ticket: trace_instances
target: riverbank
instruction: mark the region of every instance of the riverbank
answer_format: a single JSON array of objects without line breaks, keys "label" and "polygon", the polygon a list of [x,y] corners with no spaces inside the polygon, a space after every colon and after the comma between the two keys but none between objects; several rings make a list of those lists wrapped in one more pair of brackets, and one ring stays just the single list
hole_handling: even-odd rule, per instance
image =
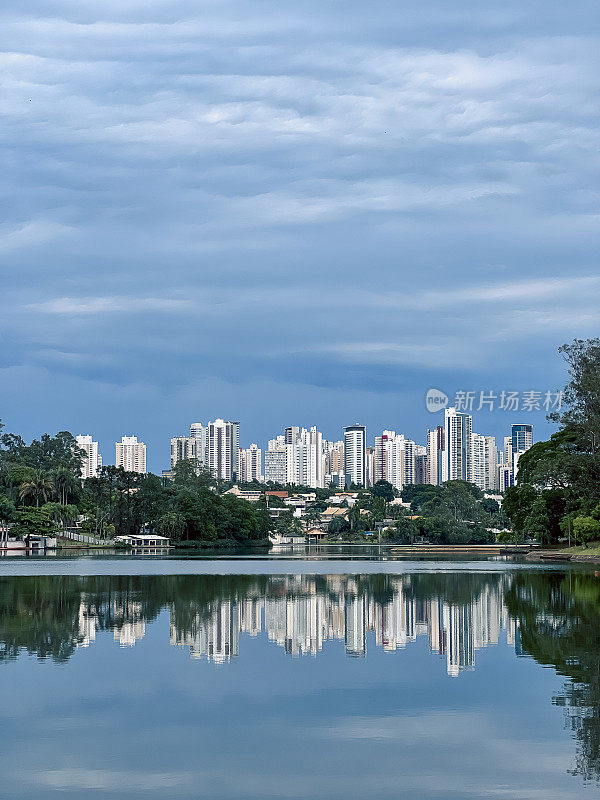
[{"label": "riverbank", "polygon": [[530,552],[527,556],[527,560],[538,561],[567,561],[595,563],[600,563],[600,542],[593,542],[588,547],[577,546],[566,548],[547,550],[539,550]]}]

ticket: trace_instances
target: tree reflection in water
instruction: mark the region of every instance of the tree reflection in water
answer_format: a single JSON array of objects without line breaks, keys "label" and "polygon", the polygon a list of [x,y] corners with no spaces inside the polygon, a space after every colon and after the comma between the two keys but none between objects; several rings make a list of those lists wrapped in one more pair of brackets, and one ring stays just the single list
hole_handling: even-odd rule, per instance
[{"label": "tree reflection in water", "polygon": [[60,663],[68,660],[77,648],[92,645],[98,632],[111,631],[121,646],[131,646],[145,635],[145,627],[164,610],[170,615],[170,644],[189,647],[190,656],[223,663],[238,656],[240,634],[254,636],[262,632],[292,655],[318,654],[328,639],[342,639],[348,656],[358,657],[366,655],[368,634],[374,635],[375,645],[391,652],[407,645],[421,635],[428,637],[430,649],[444,658],[450,676],[474,668],[476,651],[505,639],[520,654],[528,655],[568,679],[554,703],[563,707],[578,748],[573,773],[600,782],[600,581],[595,574],[537,570],[507,572],[426,572],[397,575],[195,576],[33,577],[0,579],[0,663],[13,661],[23,652]]},{"label": "tree reflection in water", "polygon": [[552,667],[560,674],[568,678],[562,693],[552,699],[554,703],[565,708],[566,724],[570,727],[577,742],[577,756],[573,773],[581,775],[585,780],[600,781],[600,581],[596,574],[586,574],[550,572],[516,573],[506,596],[507,610],[518,622],[523,651],[533,657],[538,663]]}]

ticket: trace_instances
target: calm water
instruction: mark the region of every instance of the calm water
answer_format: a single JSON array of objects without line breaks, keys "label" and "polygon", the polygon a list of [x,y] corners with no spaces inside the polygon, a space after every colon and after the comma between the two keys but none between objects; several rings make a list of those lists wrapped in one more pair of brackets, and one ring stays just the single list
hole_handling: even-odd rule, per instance
[{"label": "calm water", "polygon": [[600,580],[593,571],[531,568],[502,563],[209,561],[88,559],[47,561],[4,561],[0,566],[0,796],[15,798],[316,798],[527,798],[543,800],[597,796],[600,771]]}]

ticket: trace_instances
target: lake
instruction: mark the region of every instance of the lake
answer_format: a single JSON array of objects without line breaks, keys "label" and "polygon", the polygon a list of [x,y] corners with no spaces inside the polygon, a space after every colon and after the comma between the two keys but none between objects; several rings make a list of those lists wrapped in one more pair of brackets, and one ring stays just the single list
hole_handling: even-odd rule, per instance
[{"label": "lake", "polygon": [[527,565],[502,561],[407,561],[347,560],[338,556],[332,560],[278,559],[85,558],[3,559],[0,565],[0,754],[1,796],[13,798],[315,798],[412,798],[437,800],[473,798],[566,799],[597,795],[600,772],[600,579],[593,568]]}]

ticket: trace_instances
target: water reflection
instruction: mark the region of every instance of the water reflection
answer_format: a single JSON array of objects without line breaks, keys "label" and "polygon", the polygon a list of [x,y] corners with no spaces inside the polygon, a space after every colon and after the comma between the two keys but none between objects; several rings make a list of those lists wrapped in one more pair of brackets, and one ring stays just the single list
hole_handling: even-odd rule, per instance
[{"label": "water reflection", "polygon": [[454,676],[475,666],[475,651],[497,643],[503,630],[509,644],[519,645],[518,624],[508,613],[504,599],[512,581],[508,574],[475,576],[414,574],[401,576],[295,576],[223,578],[214,577],[78,578],[71,577],[6,579],[0,583],[0,660],[15,659],[22,648],[41,657],[64,661],[78,648],[93,645],[98,631],[112,630],[115,642],[124,647],[132,647],[146,635],[146,624],[165,608],[170,615],[170,645],[189,648],[190,657],[222,664],[240,656],[240,638],[262,634],[292,656],[319,654],[328,640],[342,640],[348,657],[365,657],[369,634],[374,634],[374,645],[392,653],[426,636],[430,650],[445,658],[448,675]]},{"label": "water reflection", "polygon": [[64,664],[79,650],[94,648],[107,633],[119,647],[132,648],[145,639],[159,614],[169,623],[156,629],[164,644],[187,649],[191,660],[222,664],[242,659],[251,639],[261,639],[293,656],[321,656],[329,641],[340,641],[348,658],[361,659],[374,650],[394,653],[422,642],[442,659],[448,676],[456,677],[475,668],[477,652],[492,645],[504,644],[518,656],[525,655],[567,678],[562,690],[552,698],[553,704],[564,707],[565,721],[578,746],[573,772],[588,780],[600,781],[600,580],[593,574],[519,570],[493,573],[425,572],[398,575],[174,576],[24,577],[0,579],[0,664],[17,660],[22,653]]}]

